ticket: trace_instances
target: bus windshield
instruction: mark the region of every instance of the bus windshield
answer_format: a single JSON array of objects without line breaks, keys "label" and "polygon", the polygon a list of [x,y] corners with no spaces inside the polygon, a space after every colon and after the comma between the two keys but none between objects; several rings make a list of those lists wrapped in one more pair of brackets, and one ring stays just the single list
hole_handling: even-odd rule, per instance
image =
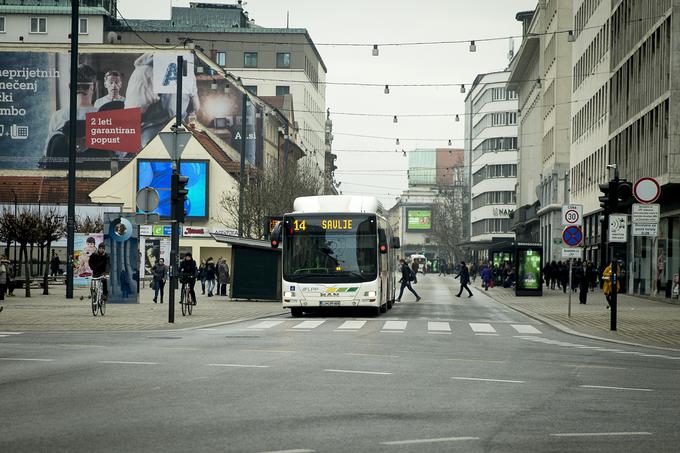
[{"label": "bus windshield", "polygon": [[347,214],[291,215],[284,218],[283,232],[284,236],[283,253],[283,276],[286,281],[295,282],[311,282],[348,283],[370,281],[377,279],[377,243],[376,222],[375,215]]}]

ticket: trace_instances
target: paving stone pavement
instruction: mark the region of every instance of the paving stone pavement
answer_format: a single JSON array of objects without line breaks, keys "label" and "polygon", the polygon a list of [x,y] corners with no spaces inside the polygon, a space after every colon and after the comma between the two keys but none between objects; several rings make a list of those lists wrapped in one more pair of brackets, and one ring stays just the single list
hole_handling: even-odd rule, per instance
[{"label": "paving stone pavement", "polygon": [[32,289],[32,298],[24,298],[22,290],[15,290],[16,297],[6,297],[0,304],[4,309],[0,314],[0,331],[16,332],[31,331],[53,332],[72,331],[127,331],[150,330],[171,330],[203,327],[211,325],[278,315],[287,313],[281,308],[280,303],[267,301],[232,301],[226,297],[218,296],[208,298],[197,293],[197,303],[191,316],[182,316],[180,304],[175,303],[175,324],[168,323],[168,309],[167,296],[164,304],[153,303],[151,290],[147,288],[140,291],[140,304],[108,304],[105,316],[93,317],[87,289],[75,289],[74,299],[65,299],[65,286],[57,286],[50,289],[51,296],[44,296],[41,289]]},{"label": "paving stone pavement", "polygon": [[[610,311],[607,307],[605,298],[601,291],[589,292],[586,305],[579,304],[578,293],[572,293],[572,304],[571,317],[568,316],[568,295],[559,290],[544,289],[542,297],[516,297],[512,289],[493,287],[484,293],[499,302],[549,324],[557,323],[579,333],[606,339],[659,347],[676,349],[680,348],[680,306],[634,296],[618,295],[617,331],[610,331]],[[481,283],[478,278],[472,285],[482,292]],[[452,284],[457,285],[457,280]]]}]

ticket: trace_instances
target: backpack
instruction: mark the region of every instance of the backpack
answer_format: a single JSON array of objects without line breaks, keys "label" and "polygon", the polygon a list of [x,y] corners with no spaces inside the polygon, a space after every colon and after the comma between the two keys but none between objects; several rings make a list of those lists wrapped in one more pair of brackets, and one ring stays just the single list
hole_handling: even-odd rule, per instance
[{"label": "backpack", "polygon": [[409,281],[416,281],[416,275],[414,271],[410,268],[409,269]]}]

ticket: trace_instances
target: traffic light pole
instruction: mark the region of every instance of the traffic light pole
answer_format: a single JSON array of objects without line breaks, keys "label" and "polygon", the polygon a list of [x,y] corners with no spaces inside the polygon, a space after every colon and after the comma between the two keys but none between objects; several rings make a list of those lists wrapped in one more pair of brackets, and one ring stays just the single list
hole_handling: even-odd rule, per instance
[{"label": "traffic light pole", "polygon": [[[179,241],[179,236],[178,209],[176,201],[171,197],[171,250],[170,254],[171,266],[170,286],[168,297],[168,307],[169,311],[168,318],[168,323],[174,323],[175,305],[175,293],[178,286],[178,281]],[[174,133],[178,134],[182,125],[182,101],[183,59],[181,55],[177,57],[177,79],[176,83],[177,87],[176,116],[176,121],[174,127]],[[172,162],[171,194],[177,193],[177,177],[174,175],[179,175],[180,169],[180,158],[178,157]],[[176,145],[179,140],[175,140]],[[175,153],[176,157],[179,154]]]}]

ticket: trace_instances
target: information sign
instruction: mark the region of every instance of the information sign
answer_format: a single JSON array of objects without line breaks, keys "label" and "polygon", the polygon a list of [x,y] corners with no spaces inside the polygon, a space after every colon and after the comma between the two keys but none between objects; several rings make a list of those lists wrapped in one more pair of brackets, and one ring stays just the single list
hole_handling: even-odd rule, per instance
[{"label": "information sign", "polygon": [[632,226],[632,232],[633,236],[639,236],[658,237],[658,224],[635,224],[635,222]]},{"label": "information sign", "polygon": [[620,243],[625,243],[627,240],[627,215],[611,214],[609,219],[608,240],[609,242]]},{"label": "information sign", "polygon": [[568,248],[563,246],[562,251],[562,257],[564,258],[577,259],[582,258],[582,248],[578,247]]},{"label": "information sign", "polygon": [[660,220],[660,204],[632,204],[632,222],[635,224],[658,224]]}]

